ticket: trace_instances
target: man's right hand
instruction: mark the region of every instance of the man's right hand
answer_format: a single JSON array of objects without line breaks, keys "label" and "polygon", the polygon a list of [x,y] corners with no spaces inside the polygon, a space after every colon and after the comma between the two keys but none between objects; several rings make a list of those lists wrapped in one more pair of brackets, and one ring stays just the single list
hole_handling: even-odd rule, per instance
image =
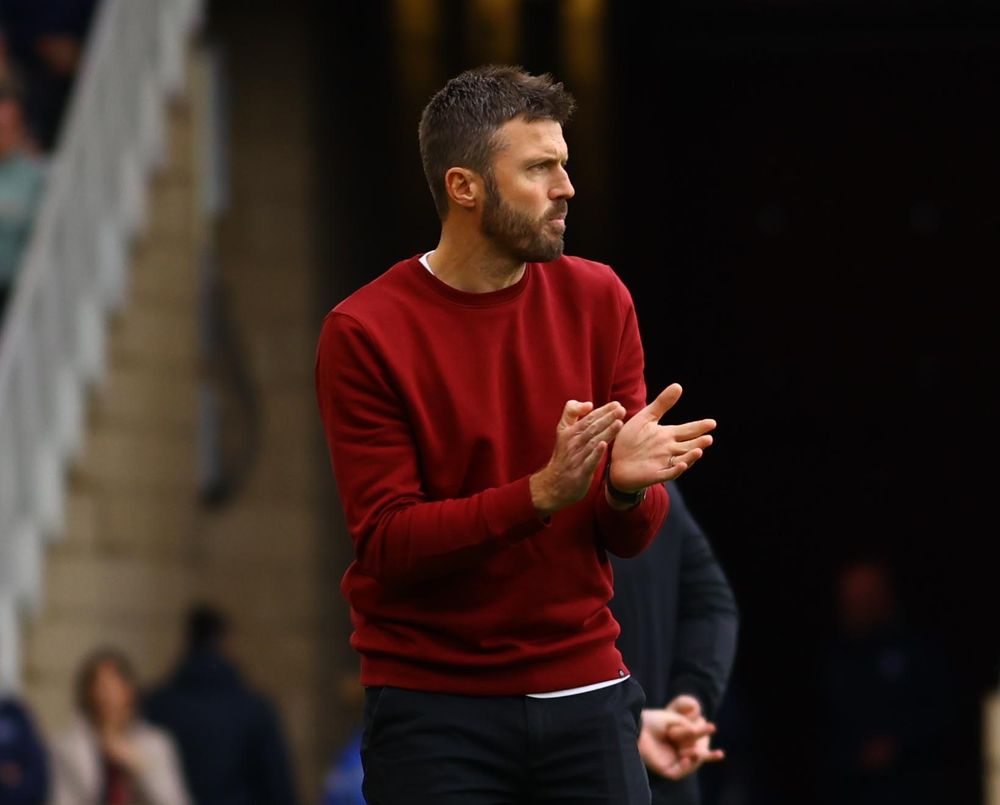
[{"label": "man's right hand", "polygon": [[556,430],[556,442],[552,456],[545,468],[531,476],[530,485],[532,500],[538,513],[544,517],[581,500],[586,494],[592,482],[594,473],[605,454],[609,445],[621,430],[626,412],[624,406],[617,402],[610,402],[594,410],[592,402],[580,402],[571,399],[566,404]]}]

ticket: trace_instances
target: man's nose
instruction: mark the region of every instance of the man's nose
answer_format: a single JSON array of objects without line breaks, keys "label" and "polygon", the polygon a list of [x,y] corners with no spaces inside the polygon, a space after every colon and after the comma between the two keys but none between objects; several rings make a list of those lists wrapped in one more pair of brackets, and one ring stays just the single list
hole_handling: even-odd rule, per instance
[{"label": "man's nose", "polygon": [[572,198],[575,194],[575,190],[569,178],[568,173],[565,168],[560,167],[558,181],[554,184],[549,194],[551,199],[567,199]]}]

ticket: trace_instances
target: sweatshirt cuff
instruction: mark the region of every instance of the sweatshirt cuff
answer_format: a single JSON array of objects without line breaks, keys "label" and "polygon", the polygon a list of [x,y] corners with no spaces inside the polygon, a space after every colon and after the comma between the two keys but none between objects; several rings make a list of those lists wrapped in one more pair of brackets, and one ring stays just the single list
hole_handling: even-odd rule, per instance
[{"label": "sweatshirt cuff", "polygon": [[647,488],[645,497],[639,504],[627,509],[615,509],[608,503],[603,482],[596,492],[596,513],[602,523],[617,524],[617,528],[646,527],[658,528],[669,509],[669,495],[663,484],[654,484]]},{"label": "sweatshirt cuff", "polygon": [[530,486],[530,476],[525,476],[509,484],[489,490],[484,493],[483,512],[489,532],[513,544],[549,526],[551,518],[540,518],[532,500]]}]

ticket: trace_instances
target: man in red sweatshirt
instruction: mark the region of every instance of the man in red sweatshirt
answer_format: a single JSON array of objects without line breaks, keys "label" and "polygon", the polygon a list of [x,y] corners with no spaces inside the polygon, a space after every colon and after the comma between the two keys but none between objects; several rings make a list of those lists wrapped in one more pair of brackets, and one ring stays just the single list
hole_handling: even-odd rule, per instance
[{"label": "man in red sweatshirt", "polygon": [[369,803],[459,805],[486,803],[649,803],[650,791],[636,745],[644,696],[614,645],[619,629],[609,609],[613,575],[608,555],[633,556],[650,544],[670,505],[663,483],[684,473],[712,442],[713,419],[668,426],[659,423],[682,393],[674,383],[647,405],[642,347],[631,295],[609,266],[562,254],[568,202],[575,192],[566,171],[568,153],[562,130],[576,103],[560,82],[505,65],[465,71],[448,82],[425,106],[418,133],[423,166],[442,224],[437,248],[402,261],[337,305],[324,320],[315,357],[318,402],[355,556],[342,581],[365,685],[364,790]]}]

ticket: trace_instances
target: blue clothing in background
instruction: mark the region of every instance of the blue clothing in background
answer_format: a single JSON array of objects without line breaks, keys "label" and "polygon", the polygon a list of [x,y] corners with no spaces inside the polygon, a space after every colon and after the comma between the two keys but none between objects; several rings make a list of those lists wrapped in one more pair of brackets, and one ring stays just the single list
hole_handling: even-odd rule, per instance
[{"label": "blue clothing in background", "polygon": [[362,793],[363,771],[361,761],[361,738],[362,732],[360,728],[352,734],[347,743],[337,755],[325,780],[322,805],[366,805]]},{"label": "blue clothing in background", "polygon": [[267,698],[245,685],[234,664],[220,653],[208,648],[190,652],[166,684],[150,693],[144,701],[144,711],[150,721],[168,730],[178,745],[190,791],[197,805],[294,805],[298,801],[289,757],[278,712]]},{"label": "blue clothing in background", "polygon": [[0,161],[0,289],[10,292],[21,262],[22,254],[30,236],[37,208],[41,199],[44,186],[45,170],[43,161],[27,154],[16,154]]},{"label": "blue clothing in background", "polygon": [[0,698],[0,805],[39,805],[47,800],[49,780],[49,764],[46,750],[26,709],[11,698]]}]

